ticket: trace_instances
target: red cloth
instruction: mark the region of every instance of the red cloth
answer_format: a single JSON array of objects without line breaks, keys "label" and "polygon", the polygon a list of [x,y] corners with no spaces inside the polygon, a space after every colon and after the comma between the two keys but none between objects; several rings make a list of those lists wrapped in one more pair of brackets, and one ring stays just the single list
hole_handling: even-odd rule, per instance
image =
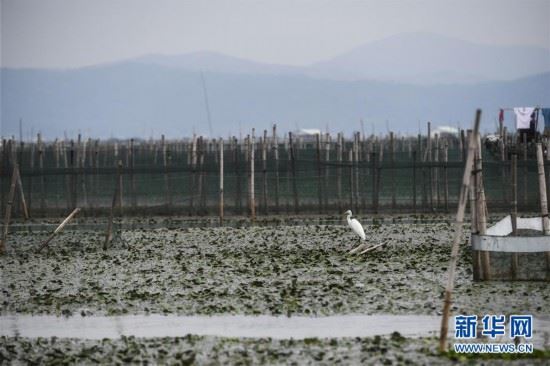
[{"label": "red cloth", "polygon": [[504,120],[504,110],[502,109],[500,109],[499,116],[499,121],[501,124]]}]

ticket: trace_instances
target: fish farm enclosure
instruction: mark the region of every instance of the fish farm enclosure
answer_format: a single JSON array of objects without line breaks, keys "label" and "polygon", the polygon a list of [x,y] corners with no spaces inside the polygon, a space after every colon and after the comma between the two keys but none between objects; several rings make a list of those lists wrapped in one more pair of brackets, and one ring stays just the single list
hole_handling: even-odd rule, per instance
[{"label": "fish farm enclosure", "polygon": [[[4,139],[1,150],[1,207],[6,216],[2,241],[4,252],[0,257],[0,363],[152,363],[309,364],[446,364],[465,359],[451,352],[441,353],[437,346],[447,270],[455,232],[452,224],[459,200],[472,131],[451,135],[386,136],[296,135],[278,136],[274,128],[269,135],[213,140],[197,137],[179,140],[101,140],[87,139],[24,142]],[[513,359],[522,364],[546,364],[550,356],[550,295],[547,278],[533,282],[527,254],[512,254],[529,281],[499,281],[496,272],[476,280],[476,258],[468,244],[470,220],[464,220],[456,264],[453,314],[532,314],[535,320],[535,353]],[[539,193],[536,189],[541,165],[533,154],[535,143],[516,144],[512,135],[499,144],[482,143],[483,179],[475,181],[484,189],[488,224],[497,222],[512,208],[528,213],[539,212]],[[342,213],[350,208],[363,225],[369,246],[384,245],[366,255],[349,255],[349,251],[362,242],[346,225]],[[336,324],[348,324],[337,337],[326,330]],[[487,364],[501,365],[503,358],[483,359]],[[537,263],[545,267],[544,257],[534,253]],[[496,271],[498,254],[490,254]],[[59,218],[73,212],[58,228]],[[479,260],[490,256],[479,250]],[[290,338],[284,329],[296,329]]]},{"label": "fish farm enclosure", "polygon": [[[34,217],[58,216],[78,206],[84,215],[99,215],[111,208],[117,186],[121,192],[116,204],[122,214],[233,215],[248,216],[286,214],[327,214],[340,213],[349,208],[358,213],[449,213],[456,207],[466,151],[464,132],[458,136],[406,137],[402,136],[366,137],[357,134],[351,139],[325,134],[309,136],[278,135],[265,132],[258,139],[250,135],[242,139],[210,140],[200,137],[181,140],[144,140],[104,141],[89,139],[42,141],[40,137],[30,143],[8,140],[3,141],[1,152],[1,206],[5,209],[15,162],[19,165],[21,187],[29,214]],[[483,149],[484,181],[488,204],[492,210],[509,211],[510,189],[510,155],[513,148],[511,143],[500,149]],[[518,207],[522,210],[538,210],[537,191],[528,188],[537,180],[536,162],[531,153],[531,146],[518,144]],[[21,213],[21,202],[14,207]]]}]

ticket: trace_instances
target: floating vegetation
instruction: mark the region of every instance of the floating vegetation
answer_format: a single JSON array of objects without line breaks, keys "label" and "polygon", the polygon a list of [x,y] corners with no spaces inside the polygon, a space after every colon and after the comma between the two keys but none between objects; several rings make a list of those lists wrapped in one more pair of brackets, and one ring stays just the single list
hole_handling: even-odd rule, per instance
[{"label": "floating vegetation", "polygon": [[[368,243],[372,245],[389,240],[393,242],[360,258],[345,254],[359,242],[346,226],[321,225],[231,228],[143,229],[137,228],[122,232],[123,239],[106,251],[102,250],[102,233],[87,231],[69,231],[61,234],[49,248],[36,255],[32,250],[40,240],[40,235],[21,232],[11,235],[8,254],[0,258],[1,294],[2,314],[16,313],[65,315],[176,314],[184,315],[237,314],[297,315],[364,314],[416,314],[437,315],[441,309],[443,288],[450,249],[451,227],[444,223],[423,224],[365,225]],[[472,282],[471,260],[465,236],[458,265],[454,313],[522,313],[543,314],[550,306],[550,295],[545,282]]]}]

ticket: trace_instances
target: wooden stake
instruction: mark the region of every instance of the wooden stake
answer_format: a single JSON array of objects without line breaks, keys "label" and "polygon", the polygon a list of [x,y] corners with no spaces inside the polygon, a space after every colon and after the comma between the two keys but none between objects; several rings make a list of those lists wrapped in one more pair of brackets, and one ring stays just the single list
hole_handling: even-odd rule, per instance
[{"label": "wooden stake", "polygon": [[50,243],[57,234],[62,231],[62,230],[67,224],[80,210],[80,208],[75,208],[71,213],[71,214],[64,219],[64,220],[55,230],[45,241],[43,241],[39,247],[36,252],[39,252]]},{"label": "wooden stake", "polygon": [[454,280],[459,250],[460,243],[462,239],[462,233],[465,208],[467,201],[467,195],[470,185],[470,180],[476,147],[481,115],[481,110],[477,110],[476,115],[473,132],[468,142],[468,153],[465,166],[459,198],[456,219],[454,227],[453,243],[448,271],[448,280],[445,292],[444,305],[442,317],[440,337],[440,351],[444,353],[447,349],[447,340],[448,324],[452,300],[452,294],[454,287]]}]

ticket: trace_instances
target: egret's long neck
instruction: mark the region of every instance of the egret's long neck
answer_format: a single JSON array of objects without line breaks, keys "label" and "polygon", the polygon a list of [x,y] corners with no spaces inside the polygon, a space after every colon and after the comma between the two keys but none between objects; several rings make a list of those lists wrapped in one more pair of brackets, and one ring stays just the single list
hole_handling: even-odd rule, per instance
[{"label": "egret's long neck", "polygon": [[351,222],[351,216],[353,215],[349,214],[347,216],[347,222],[350,226]]}]

